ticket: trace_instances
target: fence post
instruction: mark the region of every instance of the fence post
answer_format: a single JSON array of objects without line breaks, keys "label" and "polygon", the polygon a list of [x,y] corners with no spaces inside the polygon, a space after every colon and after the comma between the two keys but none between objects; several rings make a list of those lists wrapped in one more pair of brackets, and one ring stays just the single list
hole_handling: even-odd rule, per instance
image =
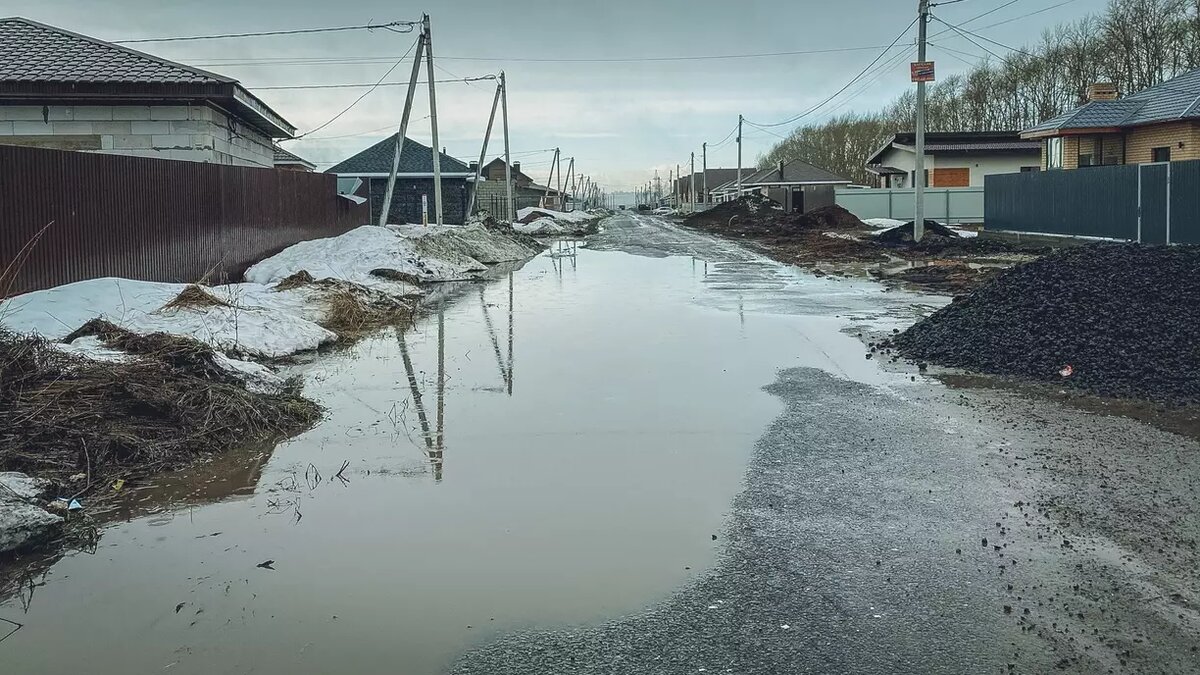
[{"label": "fence post", "polygon": [[951,188],[945,188],[945,208],[946,224],[948,225],[952,224],[951,212],[950,208],[951,200]]},{"label": "fence post", "polygon": [[1172,179],[1171,164],[1169,161],[1166,165],[1167,174],[1165,187],[1166,191],[1166,200],[1165,204],[1166,218],[1166,244],[1171,245],[1171,183]]},{"label": "fence post", "polygon": [[893,220],[893,192],[890,188],[887,192],[888,208],[888,218]]},{"label": "fence post", "polygon": [[1137,167],[1137,243],[1142,243],[1142,170],[1145,165],[1139,164]]}]

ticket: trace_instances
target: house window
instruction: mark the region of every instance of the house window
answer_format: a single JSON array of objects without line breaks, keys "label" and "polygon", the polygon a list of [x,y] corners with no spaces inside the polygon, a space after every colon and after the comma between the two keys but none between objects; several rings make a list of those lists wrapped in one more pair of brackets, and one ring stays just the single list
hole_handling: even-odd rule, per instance
[{"label": "house window", "polygon": [[1059,169],[1063,168],[1063,139],[1060,137],[1053,137],[1046,140],[1047,169]]},{"label": "house window", "polygon": [[1171,153],[1169,147],[1152,148],[1152,162],[1171,162]]}]

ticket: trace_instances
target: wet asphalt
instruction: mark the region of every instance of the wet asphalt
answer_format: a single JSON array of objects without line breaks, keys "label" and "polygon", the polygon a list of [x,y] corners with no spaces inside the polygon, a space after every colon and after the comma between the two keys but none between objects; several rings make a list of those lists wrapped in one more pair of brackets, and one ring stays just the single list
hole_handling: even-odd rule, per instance
[{"label": "wet asphalt", "polygon": [[[1200,583],[1196,570],[1198,533],[1195,482],[1200,476],[1198,443],[1128,419],[1010,391],[950,388],[914,374],[915,386],[900,391],[853,381],[814,368],[790,368],[765,388],[785,406],[759,439],[724,530],[713,534],[724,544],[717,564],[693,583],[635,614],[597,624],[513,632],[481,642],[449,670],[457,675],[647,673],[1200,673]],[[646,216],[619,215],[589,246],[648,256],[689,255],[752,266],[767,274],[749,274],[750,283],[769,284],[770,264],[736,247]],[[686,482],[663,489],[688,490]],[[744,268],[735,283],[748,283]]]}]

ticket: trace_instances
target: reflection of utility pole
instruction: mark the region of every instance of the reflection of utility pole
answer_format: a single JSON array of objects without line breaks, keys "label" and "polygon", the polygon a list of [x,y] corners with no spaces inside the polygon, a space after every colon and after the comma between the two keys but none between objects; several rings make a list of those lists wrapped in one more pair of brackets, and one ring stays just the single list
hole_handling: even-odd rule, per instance
[{"label": "reflection of utility pole", "polygon": [[444,314],[439,312],[438,348],[438,379],[436,432],[431,428],[403,330],[398,328],[397,333],[398,341],[409,384],[411,394],[417,414],[426,448],[425,453],[433,468],[435,480],[439,482],[443,479],[445,374],[444,361]]},{"label": "reflection of utility pole", "polygon": [[509,396],[511,397],[513,392],[514,366],[513,358],[514,354],[514,306],[513,301],[514,295],[513,288],[513,271],[508,274],[508,379],[507,383]]}]

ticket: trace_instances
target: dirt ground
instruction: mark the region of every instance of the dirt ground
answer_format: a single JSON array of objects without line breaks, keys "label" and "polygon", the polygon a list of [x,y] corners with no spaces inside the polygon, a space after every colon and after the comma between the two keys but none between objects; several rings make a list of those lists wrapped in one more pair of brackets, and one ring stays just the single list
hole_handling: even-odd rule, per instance
[{"label": "dirt ground", "polygon": [[782,212],[776,203],[764,198],[751,196],[684,218],[683,225],[747,243],[773,259],[810,269],[819,275],[866,276],[888,283],[953,295],[969,292],[990,278],[995,271],[1034,259],[1047,251],[1044,247],[1018,244],[976,237],[965,237],[929,222],[923,242],[913,243],[910,228],[902,227],[884,231],[866,224],[840,206],[826,207],[804,214]]}]

